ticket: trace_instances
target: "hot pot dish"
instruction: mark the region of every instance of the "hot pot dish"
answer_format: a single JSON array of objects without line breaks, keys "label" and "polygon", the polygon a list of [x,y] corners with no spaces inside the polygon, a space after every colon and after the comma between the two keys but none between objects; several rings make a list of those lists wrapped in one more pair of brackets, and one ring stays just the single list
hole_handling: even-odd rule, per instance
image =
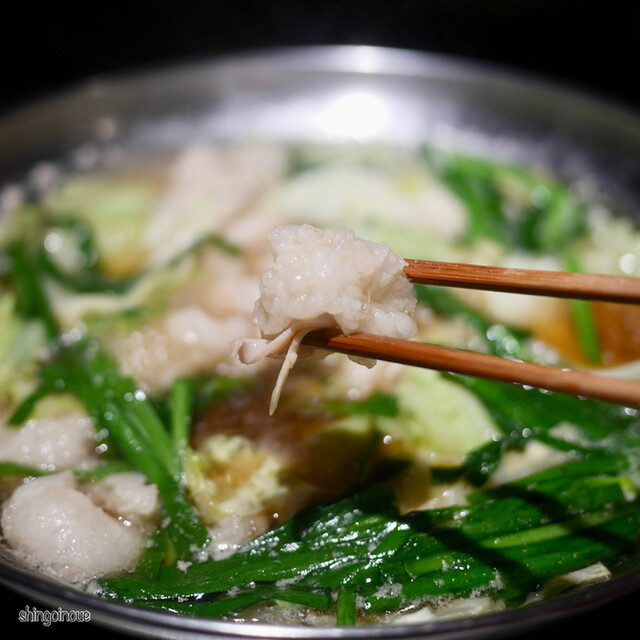
[{"label": "hot pot dish", "polygon": [[[441,148],[423,139],[412,145],[370,142],[295,143],[265,139],[193,141],[169,152],[44,175],[36,192],[3,191],[0,227],[0,520],[3,542],[13,556],[47,577],[102,600],[193,618],[328,627],[407,625],[484,615],[532,605],[577,588],[610,580],[620,559],[638,550],[640,421],[635,408],[504,383],[303,349],[284,381],[282,351],[245,363],[233,351],[234,340],[272,338],[287,326],[262,306],[266,294],[301,317],[320,300],[324,319],[372,313],[368,330],[517,359],[632,378],[640,376],[640,312],[636,307],[391,282],[395,257],[637,276],[640,233],[632,219],[600,202],[586,180],[567,180],[543,164],[513,162],[489,155]],[[286,277],[273,281],[274,255],[285,261]],[[296,285],[301,268],[316,274],[311,285]],[[308,234],[323,234],[323,249],[308,245]]]}]

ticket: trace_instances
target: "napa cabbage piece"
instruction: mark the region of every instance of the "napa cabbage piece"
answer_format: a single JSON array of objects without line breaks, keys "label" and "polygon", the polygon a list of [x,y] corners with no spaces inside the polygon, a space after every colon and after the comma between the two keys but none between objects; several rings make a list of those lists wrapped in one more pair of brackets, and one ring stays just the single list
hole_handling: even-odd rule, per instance
[{"label": "napa cabbage piece", "polygon": [[0,247],[5,251],[11,246],[16,243],[33,242],[41,243],[43,228],[42,208],[39,204],[27,203],[15,207],[3,213],[0,217]]},{"label": "napa cabbage piece", "polygon": [[501,433],[482,403],[471,393],[432,370],[412,367],[407,367],[393,391],[398,407],[398,415],[391,419],[381,418],[378,424],[382,433],[399,442],[401,451],[411,459],[427,458],[435,465],[459,465],[469,452],[490,441]]},{"label": "napa cabbage piece", "polygon": [[632,276],[640,275],[640,232],[630,219],[614,216],[610,210],[603,208],[596,208],[589,215],[591,233],[572,246],[572,252],[580,263],[583,270],[588,272]]},{"label": "napa cabbage piece", "polygon": [[209,437],[196,451],[190,449],[187,455],[185,475],[186,486],[204,522],[210,526],[232,516],[257,516],[263,511],[285,497],[290,490],[283,478],[283,461],[275,454],[253,443],[245,437],[216,434]]},{"label": "napa cabbage piece", "polygon": [[31,392],[37,381],[38,362],[42,355],[46,345],[46,336],[42,324],[36,320],[26,319],[18,315],[16,307],[17,302],[14,294],[6,291],[0,294],[0,393],[3,399],[3,410],[11,409],[16,406]]},{"label": "napa cabbage piece", "polygon": [[158,188],[148,179],[112,175],[93,174],[72,177],[65,180],[44,199],[44,207],[55,217],[73,217],[81,219],[89,225],[94,234],[98,251],[106,273],[115,277],[123,277],[139,271],[149,258],[149,250],[143,243],[143,233],[149,221],[154,203],[158,196]]},{"label": "napa cabbage piece", "polygon": [[168,295],[190,282],[197,270],[197,264],[188,258],[163,268],[154,269],[139,276],[124,292],[116,292],[109,290],[82,293],[68,289],[55,282],[48,283],[52,309],[61,325],[68,330],[81,323],[89,323],[109,317],[115,319],[122,317],[132,319],[135,314],[142,318],[149,314],[157,314],[166,309],[166,299]]},{"label": "napa cabbage piece", "polygon": [[391,163],[370,162],[323,162],[293,177],[272,192],[263,207],[277,211],[280,218],[294,224],[308,223],[317,226],[345,226],[353,229],[356,234],[369,240],[387,244],[398,254],[408,258],[442,259],[449,256],[464,233],[466,218],[464,206],[432,173],[425,165],[408,164],[399,169]]}]

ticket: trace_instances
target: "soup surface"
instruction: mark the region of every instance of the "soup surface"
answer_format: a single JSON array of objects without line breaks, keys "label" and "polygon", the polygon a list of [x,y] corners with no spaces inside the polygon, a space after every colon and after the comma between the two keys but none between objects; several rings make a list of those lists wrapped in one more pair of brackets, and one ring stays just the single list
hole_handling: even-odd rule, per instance
[{"label": "soup surface", "polygon": [[[57,177],[34,200],[18,199],[3,214],[0,229],[0,493],[2,538],[17,556],[45,573],[102,597],[187,615],[308,625],[401,624],[494,611],[549,597],[580,584],[609,579],[621,557],[637,548],[640,423],[635,409],[533,389],[380,362],[370,367],[337,354],[305,353],[289,374],[274,411],[269,402],[282,362],[276,356],[246,366],[233,356],[231,345],[238,337],[262,337],[252,318],[262,275],[273,263],[267,233],[279,224],[352,229],[359,237],[388,245],[399,257],[637,276],[640,234],[631,221],[593,201],[587,184],[564,184],[542,169],[425,148],[282,146],[248,144],[192,146],[166,158]],[[417,340],[529,361],[640,379],[640,336],[635,308],[498,293],[415,286]]]}]

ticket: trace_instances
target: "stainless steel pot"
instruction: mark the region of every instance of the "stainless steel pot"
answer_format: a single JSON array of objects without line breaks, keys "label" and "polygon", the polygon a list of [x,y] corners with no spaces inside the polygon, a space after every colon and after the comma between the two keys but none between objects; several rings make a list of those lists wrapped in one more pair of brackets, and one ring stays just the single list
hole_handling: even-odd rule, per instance
[{"label": "stainless steel pot", "polygon": [[[599,192],[626,215],[640,213],[640,117],[624,107],[571,88],[565,88],[501,68],[492,68],[446,57],[370,47],[323,47],[275,50],[181,65],[124,76],[102,78],[23,108],[0,119],[0,189],[14,185],[32,188],[35,168],[49,162],[64,170],[80,168],[115,156],[169,150],[191,141],[265,138],[280,140],[359,143],[375,141],[414,146],[424,141],[531,163],[544,163],[568,179],[588,179]],[[478,618],[428,623],[417,626],[338,629],[270,626],[184,618],[103,601],[38,575],[0,548],[0,583],[46,606],[89,610],[93,621],[105,627],[139,635],[170,637],[309,638],[479,638],[517,633],[576,615],[640,587],[640,556],[622,559],[615,579],[554,600]]]}]

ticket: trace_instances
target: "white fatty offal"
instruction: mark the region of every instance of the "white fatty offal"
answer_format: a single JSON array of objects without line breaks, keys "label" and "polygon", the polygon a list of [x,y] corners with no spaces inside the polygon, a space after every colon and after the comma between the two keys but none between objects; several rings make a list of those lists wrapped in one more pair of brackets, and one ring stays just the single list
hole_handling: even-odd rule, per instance
[{"label": "white fatty offal", "polygon": [[346,335],[361,332],[409,340],[418,333],[415,318],[416,303],[412,285],[404,273],[405,260],[395,254],[386,244],[364,240],[347,228],[321,229],[308,225],[285,225],[272,227],[268,235],[274,259],[272,267],[263,274],[260,284],[260,297],[254,306],[253,321],[260,329],[263,339],[237,339],[232,347],[242,363],[251,364],[271,355],[284,355],[284,362],[273,394],[270,408],[273,413],[288,372],[296,361],[298,348],[305,334],[315,329],[335,327]]}]

